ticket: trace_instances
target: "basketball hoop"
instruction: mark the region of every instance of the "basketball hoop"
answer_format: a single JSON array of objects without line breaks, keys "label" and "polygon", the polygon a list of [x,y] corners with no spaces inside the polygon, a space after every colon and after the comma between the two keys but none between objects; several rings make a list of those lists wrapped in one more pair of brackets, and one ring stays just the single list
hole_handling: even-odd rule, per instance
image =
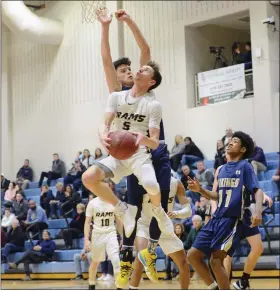
[{"label": "basketball hoop", "polygon": [[97,17],[97,11],[99,11],[98,13],[104,15],[102,14],[106,15],[108,14],[108,10],[106,7],[106,1],[80,1],[82,6],[82,21],[88,23],[93,23],[96,21]]}]

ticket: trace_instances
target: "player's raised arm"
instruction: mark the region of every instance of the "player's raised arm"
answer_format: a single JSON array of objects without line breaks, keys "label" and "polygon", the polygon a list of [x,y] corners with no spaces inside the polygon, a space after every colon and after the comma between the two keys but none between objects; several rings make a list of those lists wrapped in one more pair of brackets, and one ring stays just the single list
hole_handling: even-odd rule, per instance
[{"label": "player's raised arm", "polygon": [[110,24],[112,20],[112,16],[110,15],[104,15],[98,11],[97,16],[98,14],[98,19],[102,26],[101,35],[101,52],[102,60],[109,92],[111,93],[115,91],[121,91],[121,83],[118,81],[116,71],[114,67],[111,55],[111,53],[109,41],[109,34]]},{"label": "player's raised arm", "polygon": [[187,218],[192,216],[192,210],[188,200],[186,196],[185,189],[181,181],[178,181],[177,187],[177,191],[176,195],[177,195],[179,202],[182,206],[182,208],[181,210],[169,212],[168,215],[171,219],[174,218],[178,218],[182,219]]},{"label": "player's raised arm", "polygon": [[[218,199],[218,193],[215,191],[210,191],[202,188],[200,184],[196,178],[192,179],[188,176],[188,187],[191,191],[200,193],[203,196],[211,200],[213,200],[217,201]],[[215,184],[215,181],[214,182]]]},{"label": "player's raised arm", "polygon": [[139,28],[135,22],[125,10],[119,9],[115,14],[116,18],[120,21],[124,21],[128,26],[132,32],[140,50],[140,66],[147,65],[151,60],[151,58],[150,47]]},{"label": "player's raised arm", "polygon": [[[219,166],[215,172],[214,179],[213,188],[212,186],[212,191],[217,193],[218,183],[218,177],[217,179],[220,169],[223,166],[220,166],[220,168]],[[217,201],[215,200],[210,200],[211,206],[211,214],[212,214],[216,211],[217,207]]]}]

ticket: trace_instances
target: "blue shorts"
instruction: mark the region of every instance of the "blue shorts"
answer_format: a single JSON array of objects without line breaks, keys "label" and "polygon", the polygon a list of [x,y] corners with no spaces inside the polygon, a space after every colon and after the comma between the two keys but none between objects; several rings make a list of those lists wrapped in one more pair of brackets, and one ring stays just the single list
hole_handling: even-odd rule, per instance
[{"label": "blue shorts", "polygon": [[[260,232],[258,227],[254,227],[252,228],[250,227],[251,223],[251,212],[249,209],[245,209],[244,216],[243,214],[243,219],[238,222],[237,229],[237,234],[234,239],[234,242],[235,248],[240,245],[240,241],[248,237],[250,237],[259,234]],[[231,249],[228,253],[229,256],[233,256],[235,250],[234,249]]]},{"label": "blue shorts", "polygon": [[214,218],[210,219],[206,225],[202,227],[197,236],[193,245],[193,247],[203,252],[206,256],[210,256],[213,251],[222,250],[228,252],[231,248],[234,249],[233,242],[236,234],[236,230],[238,219],[229,217],[218,218]]},{"label": "blue shorts", "polygon": [[[158,182],[160,186],[160,190],[163,191],[169,195],[170,189],[171,170],[170,165],[169,155],[167,149],[167,145],[163,144],[160,144],[157,149],[153,150],[151,154],[152,154],[152,158],[153,164]],[[146,190],[140,185],[138,179],[133,175],[127,176],[127,189],[128,203],[137,206],[141,204],[142,206],[142,198],[145,193],[146,195]]]}]

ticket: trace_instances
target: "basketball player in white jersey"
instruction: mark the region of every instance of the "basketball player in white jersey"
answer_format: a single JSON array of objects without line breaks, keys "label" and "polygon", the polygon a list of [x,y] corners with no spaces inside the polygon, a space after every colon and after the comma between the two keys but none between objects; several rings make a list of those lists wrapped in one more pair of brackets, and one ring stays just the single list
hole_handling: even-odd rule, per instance
[{"label": "basketball player in white jersey", "polygon": [[[110,149],[110,139],[107,137],[110,131],[128,130],[136,135],[136,145],[139,145],[137,152],[130,158],[126,160],[118,160],[110,155],[89,168],[82,176],[83,184],[92,192],[97,196],[116,207],[116,213],[123,221],[126,236],[129,237],[133,231],[135,226],[135,218],[137,210],[137,206],[132,206],[120,201],[114,194],[107,184],[102,181],[106,178],[111,178],[116,184],[125,176],[133,174],[137,177],[140,183],[149,195],[153,206],[153,215],[157,220],[160,228],[163,233],[169,234],[173,232],[173,225],[161,205],[161,197],[160,188],[156,178],[155,172],[152,164],[151,155],[147,149],[156,149],[159,145],[160,122],[162,118],[161,106],[150,91],[157,87],[161,82],[162,78],[158,67],[155,63],[151,62],[144,66],[137,72],[132,89],[125,91],[112,93],[109,97],[105,114],[104,128],[102,133],[100,133],[100,140],[105,148]],[[85,245],[90,244],[87,237],[85,237]]]},{"label": "basketball player in white jersey", "polygon": [[98,266],[100,262],[105,261],[107,252],[109,260],[112,262],[114,273],[114,277],[118,275],[120,271],[119,246],[117,238],[117,230],[122,235],[122,225],[121,221],[117,218],[115,212],[115,208],[111,205],[103,201],[98,197],[91,200],[88,205],[86,211],[86,220],[84,230],[84,237],[89,239],[90,231],[90,227],[93,220],[93,225],[91,243],[91,247],[85,246],[86,251],[91,251],[92,262],[89,268],[89,289],[94,291],[96,283],[96,275]]},{"label": "basketball player in white jersey", "polygon": [[[135,244],[138,255],[135,261],[134,270],[130,282],[129,289],[138,289],[142,274],[143,268],[143,263],[140,251],[147,247],[149,236],[149,227],[153,214],[149,196],[145,193],[143,201],[141,216],[138,221],[137,226],[136,240]],[[178,238],[174,232],[169,235],[161,234],[159,241],[159,244],[165,254],[170,256],[179,269],[179,277],[181,289],[188,289],[190,277],[186,254],[184,250],[183,242]],[[171,181],[168,205],[168,214],[170,218],[184,218],[191,217],[192,211],[188,200],[185,193],[185,189],[182,183],[173,177],[172,176]],[[173,211],[174,200],[176,195],[177,195],[179,201],[182,206],[182,209],[178,211]],[[148,278],[153,281],[153,276]],[[149,276],[149,271],[145,273]],[[152,268],[156,268],[155,264]]]}]

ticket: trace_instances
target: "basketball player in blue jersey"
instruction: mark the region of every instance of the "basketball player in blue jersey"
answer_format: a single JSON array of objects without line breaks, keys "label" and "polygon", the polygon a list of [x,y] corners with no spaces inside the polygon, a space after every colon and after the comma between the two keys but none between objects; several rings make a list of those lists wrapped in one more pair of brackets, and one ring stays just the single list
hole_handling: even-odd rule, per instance
[{"label": "basketball player in blue jersey", "polygon": [[[109,38],[109,26],[113,17],[101,15],[98,18],[102,26],[101,53],[107,84],[110,92],[128,90],[133,86],[133,77],[130,66],[132,64],[128,58],[121,58],[113,63],[110,51]],[[160,187],[161,193],[161,204],[165,211],[167,211],[168,197],[170,190],[170,184],[171,172],[169,158],[167,151],[167,147],[164,143],[164,133],[163,124],[161,121],[160,128],[160,138],[161,144],[156,150],[152,151],[152,156],[153,164]],[[150,238],[148,248],[140,252],[139,256],[142,256],[142,262],[145,262],[145,268],[156,282],[157,274],[155,265],[156,257],[155,250],[161,233],[156,220],[153,216],[150,226]],[[133,247],[136,234],[136,226],[132,234],[129,238],[124,235],[121,253],[121,272],[117,279],[119,286],[126,286],[132,271],[133,255]],[[130,17],[124,10],[120,10],[115,13],[117,19],[124,22],[128,25],[132,32],[140,49],[140,65],[142,66],[148,63],[151,59],[150,50],[149,46],[135,22]],[[139,183],[135,175],[127,176],[128,198],[128,203],[137,206],[141,206],[143,200],[143,196],[146,192]],[[137,221],[140,216],[140,207],[136,216]]]},{"label": "basketball player in blue jersey", "polygon": [[[250,136],[242,132],[235,132],[231,140],[225,149],[228,156],[228,162],[220,168],[216,175],[213,187],[214,192],[202,188],[197,180],[193,180],[189,178],[188,186],[191,191],[198,192],[209,199],[218,201],[218,206],[212,218],[200,231],[192,247],[188,253],[188,258],[189,262],[198,274],[208,286],[209,289],[230,289],[229,279],[223,264],[224,259],[230,250],[234,250],[235,246],[232,242],[236,242],[234,238],[238,232],[237,228],[239,221],[243,218],[244,210],[244,206],[248,206],[250,200],[254,201],[256,206],[251,218],[251,227],[258,226],[262,220],[262,210],[263,192],[259,187],[257,178],[251,165],[245,159],[251,156],[254,148],[254,143]],[[203,260],[205,256],[211,256],[210,261],[211,266],[217,281],[217,284],[212,277],[209,269]]]}]

